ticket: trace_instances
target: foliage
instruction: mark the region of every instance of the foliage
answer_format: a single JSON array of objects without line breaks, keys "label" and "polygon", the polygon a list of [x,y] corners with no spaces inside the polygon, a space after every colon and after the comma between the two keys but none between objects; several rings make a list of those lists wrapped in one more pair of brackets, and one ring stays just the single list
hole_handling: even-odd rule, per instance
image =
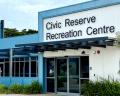
[{"label": "foliage", "polygon": [[31,29],[27,29],[29,30],[25,29],[21,30],[23,31],[19,31],[15,28],[5,28],[4,31],[4,37],[11,37],[24,35],[33,34],[38,32],[38,31]]},{"label": "foliage", "polygon": [[120,46],[120,33],[117,33],[117,34],[116,38],[117,36],[116,40],[117,42],[116,43],[118,44],[116,44],[119,48]]},{"label": "foliage", "polygon": [[31,94],[32,93],[31,90],[31,85],[24,85],[23,94]]},{"label": "foliage", "polygon": [[7,93],[8,88],[4,85],[2,84],[0,84],[0,93]]},{"label": "foliage", "polygon": [[98,81],[94,82],[92,81],[88,82],[82,86],[82,91],[81,91],[84,96],[120,96],[120,83],[116,81],[102,80],[104,81]]},{"label": "foliage", "polygon": [[0,94],[6,94],[7,92],[7,94],[11,93],[16,94],[37,94],[42,92],[42,86],[38,83],[40,82],[34,81],[33,80],[32,84],[26,85],[14,84],[8,87],[2,84],[0,84]]},{"label": "foliage", "polygon": [[38,83],[40,82],[34,81],[33,81],[31,85],[31,93],[34,94],[41,93],[42,90],[42,86]]},{"label": "foliage", "polygon": [[34,81],[33,81],[31,85],[25,85],[24,88],[23,93],[26,94],[37,94],[42,92],[42,86],[38,83],[40,82]]},{"label": "foliage", "polygon": [[23,86],[18,84],[14,84],[10,86],[9,89],[11,93],[19,94],[23,92]]}]

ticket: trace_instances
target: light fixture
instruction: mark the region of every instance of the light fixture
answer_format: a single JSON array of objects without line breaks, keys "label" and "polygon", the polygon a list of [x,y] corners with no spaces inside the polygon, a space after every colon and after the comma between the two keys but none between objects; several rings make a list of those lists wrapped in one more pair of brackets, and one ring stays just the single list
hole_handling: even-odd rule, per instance
[{"label": "light fixture", "polygon": [[100,54],[100,50],[97,50],[97,54]]},{"label": "light fixture", "polygon": [[86,52],[83,50],[81,53],[81,54],[85,54]]}]

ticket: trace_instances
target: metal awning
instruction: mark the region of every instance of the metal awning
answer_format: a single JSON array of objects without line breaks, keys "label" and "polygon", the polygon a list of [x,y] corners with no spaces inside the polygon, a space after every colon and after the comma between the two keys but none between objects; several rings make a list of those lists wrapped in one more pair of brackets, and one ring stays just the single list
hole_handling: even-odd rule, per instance
[{"label": "metal awning", "polygon": [[[93,46],[97,47],[101,47],[106,48],[106,46],[113,46],[113,45],[115,41],[115,39],[113,39],[106,37],[100,37],[98,38],[91,38],[87,39],[71,40],[60,41],[46,42],[37,43],[21,44],[17,44],[15,48],[13,48],[13,56],[16,55],[29,55],[31,53],[35,53],[47,51],[65,50],[68,49],[78,49],[80,48],[89,49]],[[0,49],[0,57],[9,57],[10,55],[10,49]]]},{"label": "metal awning", "polygon": [[106,37],[101,37],[97,38],[92,38],[84,39],[70,40],[60,41],[44,42],[38,43],[22,44],[18,44],[15,46],[23,49],[27,51],[32,53],[33,51],[33,53],[36,52],[53,51],[59,50],[74,49],[84,48],[85,49],[89,49],[93,46],[97,47],[101,47],[105,48],[107,46],[113,46],[115,39],[113,39]]},{"label": "metal awning", "polygon": [[0,49],[0,57],[8,57],[9,55],[9,49]]}]

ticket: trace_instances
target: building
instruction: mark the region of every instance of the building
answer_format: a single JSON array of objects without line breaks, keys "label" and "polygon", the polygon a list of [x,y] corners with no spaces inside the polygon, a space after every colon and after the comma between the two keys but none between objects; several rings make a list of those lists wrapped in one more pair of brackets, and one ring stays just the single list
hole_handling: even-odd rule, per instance
[{"label": "building", "polygon": [[14,83],[27,84],[31,83],[34,80],[38,80],[43,86],[44,92],[68,93],[80,93],[80,89],[82,85],[85,82],[89,80],[96,80],[102,78],[113,78],[119,80],[120,78],[119,71],[120,73],[120,50],[118,47],[114,46],[115,42],[116,33],[120,32],[120,11],[119,13],[120,7],[120,0],[95,0],[83,3],[69,6],[55,9],[41,12],[38,13],[38,30],[39,30],[38,34],[29,35],[9,38],[3,38],[3,35],[1,35],[0,44],[0,82],[9,86],[9,85]]}]

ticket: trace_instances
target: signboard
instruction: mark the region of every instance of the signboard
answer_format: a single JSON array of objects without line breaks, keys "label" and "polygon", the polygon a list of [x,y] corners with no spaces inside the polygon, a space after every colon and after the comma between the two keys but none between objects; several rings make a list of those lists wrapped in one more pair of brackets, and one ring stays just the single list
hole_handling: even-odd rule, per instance
[{"label": "signboard", "polygon": [[4,21],[2,20],[0,20],[0,38],[4,38]]},{"label": "signboard", "polygon": [[120,14],[119,9],[120,11],[120,5],[113,5],[115,6],[111,6],[97,9],[91,10],[80,12],[65,15],[49,18],[47,18],[43,20],[43,26],[44,42],[55,41],[67,40],[80,39],[91,38],[100,37],[104,37],[106,36],[111,37],[115,37],[116,33],[120,31]]}]

